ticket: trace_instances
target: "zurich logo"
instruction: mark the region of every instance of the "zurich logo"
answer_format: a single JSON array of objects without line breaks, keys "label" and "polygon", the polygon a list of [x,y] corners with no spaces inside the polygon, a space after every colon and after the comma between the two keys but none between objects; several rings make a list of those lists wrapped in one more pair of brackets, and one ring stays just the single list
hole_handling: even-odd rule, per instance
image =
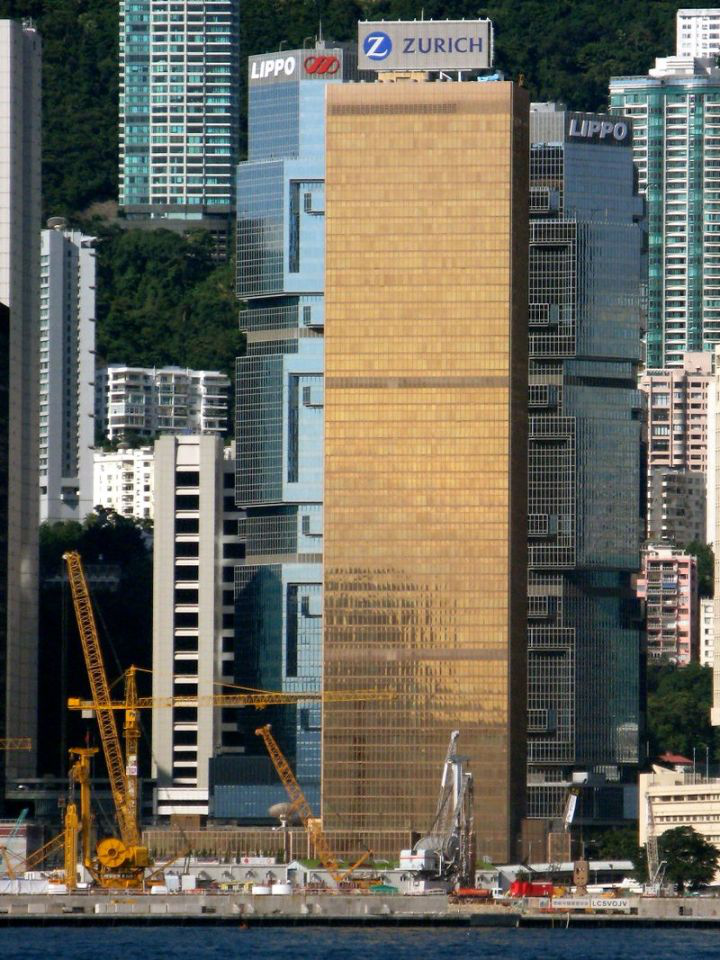
[{"label": "zurich logo", "polygon": [[385,32],[374,32],[365,37],[363,44],[363,50],[365,54],[369,59],[379,61],[386,59],[390,54],[392,50],[392,40]]}]

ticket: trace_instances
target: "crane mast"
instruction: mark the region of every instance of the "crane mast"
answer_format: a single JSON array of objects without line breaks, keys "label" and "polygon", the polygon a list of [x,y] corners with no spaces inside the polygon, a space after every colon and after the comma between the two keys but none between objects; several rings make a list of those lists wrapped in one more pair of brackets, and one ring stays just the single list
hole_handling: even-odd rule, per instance
[{"label": "crane mast", "polygon": [[98,844],[98,856],[104,871],[129,871],[124,878],[125,885],[134,886],[141,882],[142,870],[149,862],[147,849],[141,846],[134,790],[131,790],[124,762],[92,606],[80,555],[75,551],[64,554],[85,663],[91,689],[93,709],[97,719],[121,840],[107,838]]},{"label": "crane mast", "polygon": [[271,732],[269,723],[255,731],[263,740],[270,757],[291,801],[291,809],[297,812],[315,848],[316,855],[322,864],[328,871],[338,887],[349,874],[369,856],[369,852],[365,855],[348,871],[342,873],[336,858],[330,847],[320,823],[314,816],[311,808],[290,766]]}]

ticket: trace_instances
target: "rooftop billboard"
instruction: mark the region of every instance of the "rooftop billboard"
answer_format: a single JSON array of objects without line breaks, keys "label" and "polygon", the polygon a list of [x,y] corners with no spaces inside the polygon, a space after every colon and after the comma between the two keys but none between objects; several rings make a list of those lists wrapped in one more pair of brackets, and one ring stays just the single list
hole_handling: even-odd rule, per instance
[{"label": "rooftop billboard", "polygon": [[446,71],[488,69],[492,66],[493,52],[493,32],[491,20],[440,21],[367,21],[358,23],[358,69],[374,71]]}]

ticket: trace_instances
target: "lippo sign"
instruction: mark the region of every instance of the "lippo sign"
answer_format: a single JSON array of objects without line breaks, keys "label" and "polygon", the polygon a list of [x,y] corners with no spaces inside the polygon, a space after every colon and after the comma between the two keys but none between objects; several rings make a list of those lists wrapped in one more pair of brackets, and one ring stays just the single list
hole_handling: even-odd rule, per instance
[{"label": "lippo sign", "polygon": [[327,50],[323,49],[314,51],[285,51],[272,55],[252,56],[248,62],[248,78],[251,85],[270,82],[286,82],[293,79],[327,79],[342,74],[342,49]]},{"label": "lippo sign", "polygon": [[590,142],[598,142],[608,145],[617,145],[630,146],[632,142],[632,122],[626,118],[578,113],[568,113],[566,121],[566,134],[568,139]]},{"label": "lippo sign", "polygon": [[359,70],[384,71],[390,70],[409,71],[444,71],[486,69],[491,68],[493,56],[493,30],[491,21],[486,19],[457,21],[396,21],[362,22],[358,23],[358,66]]}]

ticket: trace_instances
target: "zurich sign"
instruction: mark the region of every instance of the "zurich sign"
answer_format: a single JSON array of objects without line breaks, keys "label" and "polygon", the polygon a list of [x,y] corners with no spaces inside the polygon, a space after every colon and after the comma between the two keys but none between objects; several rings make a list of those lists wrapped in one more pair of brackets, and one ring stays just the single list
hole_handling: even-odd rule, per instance
[{"label": "zurich sign", "polygon": [[367,35],[364,39],[363,44],[363,51],[368,58],[375,61],[381,61],[386,59],[392,51],[393,46],[391,38],[387,33],[377,31]]}]

